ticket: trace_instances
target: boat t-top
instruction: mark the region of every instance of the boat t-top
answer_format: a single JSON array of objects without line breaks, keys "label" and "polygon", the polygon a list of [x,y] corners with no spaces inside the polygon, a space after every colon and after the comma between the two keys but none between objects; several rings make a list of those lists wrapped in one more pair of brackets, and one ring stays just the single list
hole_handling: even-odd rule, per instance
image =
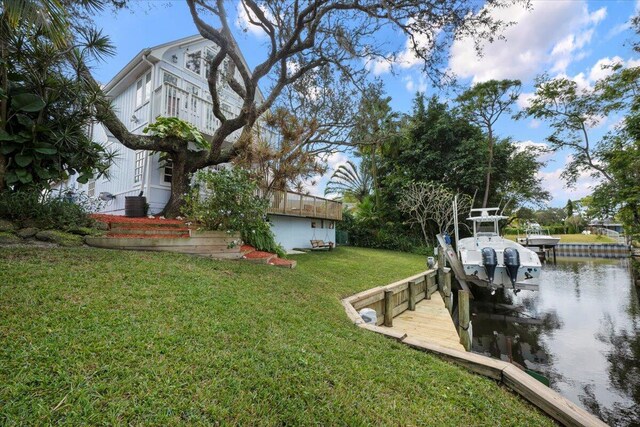
[{"label": "boat t-top", "polygon": [[518,237],[517,240],[520,243],[527,246],[538,246],[548,248],[554,247],[558,245],[560,238],[551,236],[548,231],[543,229],[538,223],[533,222],[528,225],[525,232],[525,237]]},{"label": "boat t-top", "polygon": [[490,288],[492,292],[501,287],[511,287],[517,291],[522,288],[530,288],[537,285],[537,280],[540,275],[541,263],[537,254],[533,251],[513,241],[501,237],[499,233],[499,221],[508,218],[498,213],[499,208],[480,208],[471,210],[469,220],[473,225],[473,237],[460,239],[457,246],[458,255],[468,281],[472,282],[479,286]]}]

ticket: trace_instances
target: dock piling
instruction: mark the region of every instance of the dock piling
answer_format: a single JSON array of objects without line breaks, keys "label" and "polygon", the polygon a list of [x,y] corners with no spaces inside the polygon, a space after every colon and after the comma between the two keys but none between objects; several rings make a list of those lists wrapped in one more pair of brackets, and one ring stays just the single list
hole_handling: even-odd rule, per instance
[{"label": "dock piling", "polygon": [[459,327],[459,332],[460,342],[464,347],[466,351],[470,351],[472,339],[470,328],[470,315],[469,292],[462,290],[458,290],[458,305]]},{"label": "dock piling", "polygon": [[393,298],[394,292],[391,290],[384,290],[384,326],[391,327],[393,326],[393,307],[394,309]]}]

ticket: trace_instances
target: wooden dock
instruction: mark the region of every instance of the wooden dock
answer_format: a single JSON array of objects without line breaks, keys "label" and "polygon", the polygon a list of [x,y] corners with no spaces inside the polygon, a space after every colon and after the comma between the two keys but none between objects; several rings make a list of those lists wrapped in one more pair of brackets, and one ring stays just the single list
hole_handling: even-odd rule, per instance
[{"label": "wooden dock", "polygon": [[414,311],[405,311],[393,319],[393,326],[389,328],[382,327],[400,333],[404,333],[410,338],[414,338],[425,341],[432,342],[441,346],[461,351],[465,351],[457,332],[450,314],[444,303],[440,293],[436,292],[431,295],[431,299],[424,299],[417,304]]},{"label": "wooden dock", "polygon": [[[529,401],[561,424],[568,426],[607,426],[602,421],[541,383],[517,367],[509,363],[466,351],[471,345],[471,335],[469,313],[469,292],[463,289],[458,290],[458,305],[459,329],[457,334],[450,313],[452,308],[450,304],[452,291],[451,284],[452,271],[444,268],[444,250],[439,257],[439,270],[432,269],[391,284],[370,289],[346,298],[341,301],[347,315],[355,325],[363,329],[380,334],[403,343],[415,349],[435,354],[470,370],[498,381]],[[366,323],[358,311],[364,308],[375,310],[377,317],[376,325]]]}]

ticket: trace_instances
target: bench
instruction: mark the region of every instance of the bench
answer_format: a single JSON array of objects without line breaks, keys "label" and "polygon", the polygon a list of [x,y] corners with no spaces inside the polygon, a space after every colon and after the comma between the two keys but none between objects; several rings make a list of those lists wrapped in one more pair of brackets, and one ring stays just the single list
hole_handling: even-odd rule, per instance
[{"label": "bench", "polygon": [[334,246],[334,242],[328,242],[326,243],[322,240],[310,240],[311,244],[311,249],[314,250],[332,250]]}]

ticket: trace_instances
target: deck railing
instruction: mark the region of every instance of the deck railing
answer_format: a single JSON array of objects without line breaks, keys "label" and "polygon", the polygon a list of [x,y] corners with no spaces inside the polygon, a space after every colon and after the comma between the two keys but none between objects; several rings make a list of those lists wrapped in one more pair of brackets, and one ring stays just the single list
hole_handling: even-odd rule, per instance
[{"label": "deck railing", "polygon": [[342,220],[342,203],[337,201],[327,199],[288,191],[271,191],[269,197],[270,204],[267,213],[293,216],[337,220]]},{"label": "deck railing", "polygon": [[[213,104],[210,100],[180,88],[170,83],[166,82],[156,92],[157,101],[155,103],[154,116],[177,117],[186,121],[194,125],[200,131],[211,136],[221,123],[213,114]],[[240,113],[239,109],[229,104],[222,104],[223,113],[229,118],[235,117]],[[233,135],[240,132],[236,131]]]}]

